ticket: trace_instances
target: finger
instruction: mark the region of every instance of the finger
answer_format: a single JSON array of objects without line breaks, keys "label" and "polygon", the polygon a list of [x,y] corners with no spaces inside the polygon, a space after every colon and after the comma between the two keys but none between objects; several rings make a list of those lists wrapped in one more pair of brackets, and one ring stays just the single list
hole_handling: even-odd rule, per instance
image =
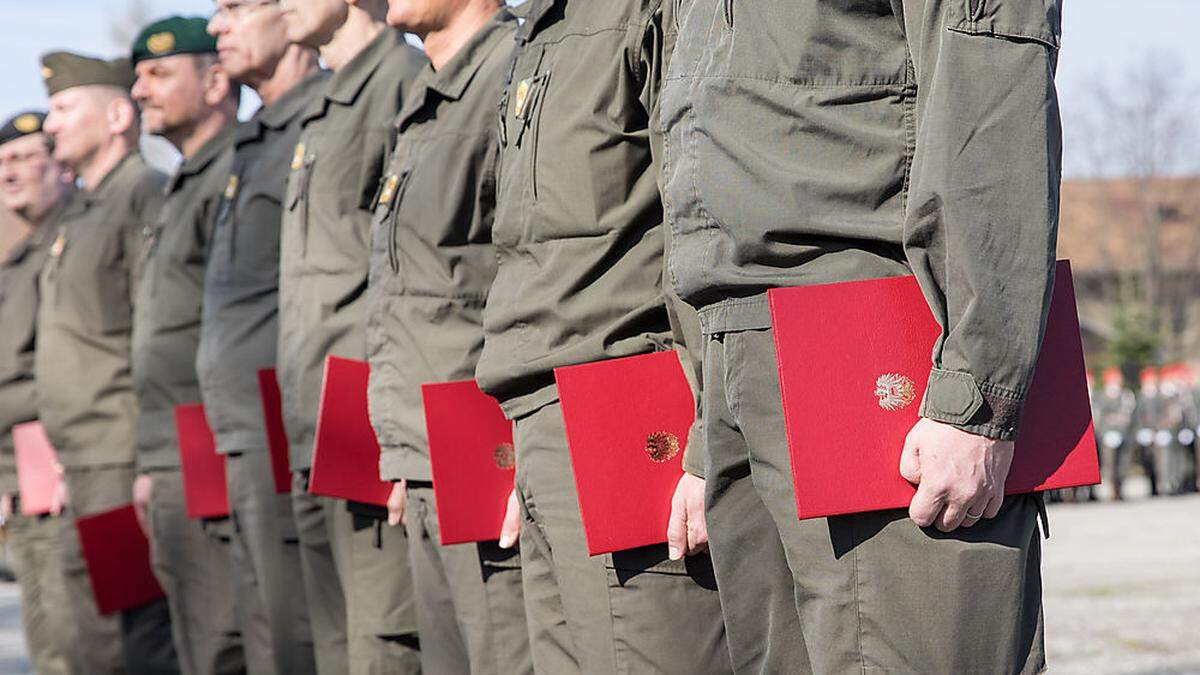
[{"label": "finger", "polygon": [[962,522],[961,527],[968,528],[973,526],[981,520],[989,503],[989,499],[988,495],[981,495],[971,502],[965,509]]},{"label": "finger", "polygon": [[913,484],[919,484],[921,480],[921,470],[917,444],[910,433],[906,438],[901,456],[899,469],[902,477],[909,482]]},{"label": "finger", "polygon": [[987,519],[991,519],[996,517],[1003,505],[1005,497],[1002,491],[997,491],[991,498],[984,509],[983,514],[983,518]]},{"label": "finger", "polygon": [[940,531],[946,533],[950,532],[958,528],[963,522],[966,516],[969,502],[965,499],[961,498],[951,498],[946,501],[945,506],[935,523],[936,528]]},{"label": "finger", "polygon": [[508,549],[512,548],[517,542],[520,532],[520,505],[515,489],[510,493],[502,526],[499,544],[501,548]]},{"label": "finger", "polygon": [[947,496],[943,491],[936,489],[929,483],[918,484],[917,492],[910,504],[909,511],[910,518],[920,527],[927,527],[932,525],[942,510]]},{"label": "finger", "polygon": [[406,481],[402,480],[393,485],[391,492],[387,501],[388,519],[389,526],[395,527],[405,523]]},{"label": "finger", "polygon": [[688,518],[686,506],[681,500],[676,499],[672,501],[672,506],[668,522],[667,533],[668,552],[670,560],[678,560],[683,557],[688,545]]}]

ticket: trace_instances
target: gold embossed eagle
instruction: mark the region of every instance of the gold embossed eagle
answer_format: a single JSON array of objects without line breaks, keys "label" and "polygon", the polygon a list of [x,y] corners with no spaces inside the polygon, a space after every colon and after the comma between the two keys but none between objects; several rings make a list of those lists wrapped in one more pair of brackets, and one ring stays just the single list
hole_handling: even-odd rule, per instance
[{"label": "gold embossed eagle", "polygon": [[874,394],[878,399],[879,406],[886,411],[894,411],[902,409],[911,404],[916,399],[916,388],[914,382],[909,378],[903,375],[894,373],[880,375],[876,382]]}]

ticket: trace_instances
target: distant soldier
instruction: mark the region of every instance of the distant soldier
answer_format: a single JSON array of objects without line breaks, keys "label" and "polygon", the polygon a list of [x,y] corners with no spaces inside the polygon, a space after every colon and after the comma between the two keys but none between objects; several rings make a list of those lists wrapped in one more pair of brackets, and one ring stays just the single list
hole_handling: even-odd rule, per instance
[{"label": "distant soldier", "polygon": [[1133,415],[1136,405],[1135,395],[1125,385],[1120,370],[1114,367],[1105,370],[1102,375],[1102,387],[1093,397],[1095,425],[1099,442],[1103,483],[1110,486],[1113,500],[1122,500],[1121,486],[1133,441]]},{"label": "distant soldier", "polygon": [[1155,369],[1147,368],[1140,373],[1140,386],[1136,396],[1136,406],[1134,416],[1134,438],[1135,444],[1133,461],[1139,465],[1150,482],[1151,495],[1159,495],[1161,486],[1155,464],[1155,447],[1159,438],[1157,434],[1162,410],[1162,402],[1160,398],[1158,373]]},{"label": "distant soldier", "polygon": [[36,420],[34,361],[39,294],[38,277],[63,209],[74,192],[70,173],[51,157],[50,145],[42,129],[45,113],[27,112],[14,116],[0,128],[0,203],[29,225],[31,230],[0,263],[0,374],[0,519],[8,531],[8,553],[21,590],[21,618],[32,665],[39,675],[68,674],[73,622],[64,584],[61,541],[64,520],[59,513],[31,516],[22,516],[18,494],[11,428],[15,425]]},{"label": "distant soldier", "polygon": [[[49,113],[43,129],[52,138],[55,159],[73,169],[83,188],[63,215],[53,235],[48,260],[41,275],[36,364],[39,415],[65,469],[65,491],[72,519],[128,505],[134,481],[136,399],[131,374],[131,336],[134,294],[139,278],[145,231],[157,222],[165,177],[147,166],[137,151],[139,128],[137,107],[128,94],[134,77],[128,60],[108,61],[57,51],[43,57],[42,73],[49,95]],[[92,673],[164,673],[177,671],[167,603],[161,600],[123,612],[120,618],[99,615],[73,521],[63,528],[64,567],[77,631],[73,646],[73,671]]]}]

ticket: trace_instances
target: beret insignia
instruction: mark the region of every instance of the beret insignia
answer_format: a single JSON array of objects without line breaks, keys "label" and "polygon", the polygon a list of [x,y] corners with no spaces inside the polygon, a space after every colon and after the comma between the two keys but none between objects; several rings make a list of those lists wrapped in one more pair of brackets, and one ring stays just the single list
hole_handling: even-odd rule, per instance
[{"label": "beret insignia", "polygon": [[13,121],[13,125],[17,131],[23,134],[29,134],[37,131],[40,125],[38,117],[32,114],[26,114],[18,117]]},{"label": "beret insignia", "polygon": [[146,47],[151,54],[157,55],[161,55],[174,49],[176,45],[176,40],[174,34],[169,32],[161,32],[153,35],[146,39]]}]

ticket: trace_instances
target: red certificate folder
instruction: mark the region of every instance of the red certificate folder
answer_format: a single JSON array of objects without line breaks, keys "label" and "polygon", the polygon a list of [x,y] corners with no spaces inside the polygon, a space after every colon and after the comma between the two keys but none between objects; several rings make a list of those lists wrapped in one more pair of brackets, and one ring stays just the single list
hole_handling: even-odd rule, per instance
[{"label": "red certificate folder", "polygon": [[665,542],[672,498],[682,472],[682,459],[689,429],[695,417],[694,399],[676,352],[668,351],[555,369],[556,377],[587,545],[591,556]]},{"label": "red certificate folder", "polygon": [[164,593],[152,572],[150,561],[149,543],[138,522],[132,504],[113,510],[76,519],[76,524],[94,595],[100,614],[108,614],[134,608],[164,597]]},{"label": "red certificate folder", "polygon": [[309,490],[312,494],[385,507],[392,488],[391,483],[380,480],[379,473],[380,448],[369,419],[367,397],[369,366],[366,362],[329,356],[326,361],[315,435]]},{"label": "red certificate folder", "polygon": [[184,492],[185,509],[188,517],[195,519],[228,517],[229,509],[224,456],[216,452],[215,439],[206,418],[203,405],[180,405],[174,409],[181,464]]},{"label": "red certificate folder", "polygon": [[289,444],[283,421],[281,392],[277,379],[275,369],[262,369],[257,373],[275,488],[276,494],[289,494],[291,490],[291,476],[289,460]]},{"label": "red certificate folder", "polygon": [[[930,354],[940,331],[913,276],[771,290],[769,295],[787,435],[798,513],[801,519],[907,507],[916,489],[899,474],[899,460],[906,434],[915,424],[931,367]],[[1025,407],[1005,492],[1012,494],[1099,483],[1099,474],[1077,313],[1069,263],[1059,262],[1046,331]]]},{"label": "red certificate folder", "polygon": [[16,425],[12,428],[21,512],[25,516],[32,516],[51,513],[53,498],[62,480],[62,468],[57,459],[56,453],[47,436],[41,422],[29,422]]},{"label": "red certificate folder", "polygon": [[512,427],[496,400],[481,391],[473,380],[421,385],[441,545],[495,540],[499,538],[508,498],[513,488],[515,469]]}]

